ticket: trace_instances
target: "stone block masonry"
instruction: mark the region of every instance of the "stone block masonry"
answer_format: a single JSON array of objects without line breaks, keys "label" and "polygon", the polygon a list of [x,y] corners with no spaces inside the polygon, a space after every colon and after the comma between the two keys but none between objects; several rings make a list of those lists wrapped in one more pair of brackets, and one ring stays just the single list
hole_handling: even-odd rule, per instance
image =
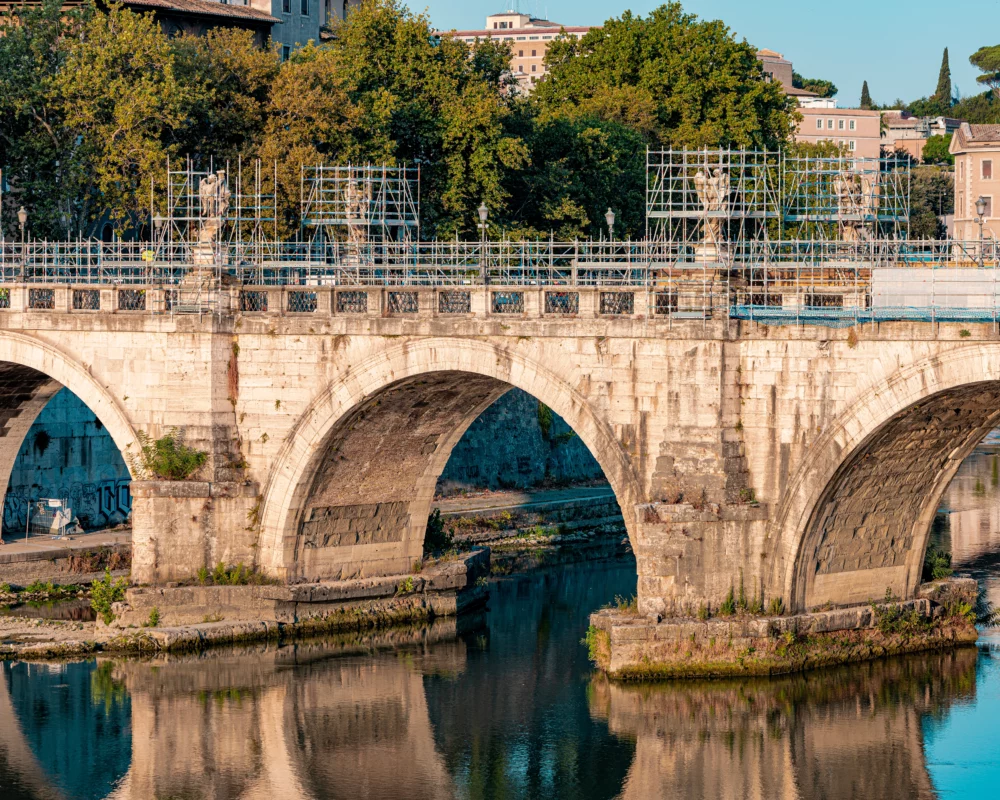
[{"label": "stone block masonry", "polygon": [[437,484],[455,447],[475,420],[512,386],[541,402],[564,420],[595,459],[616,494],[637,560],[639,608],[643,615],[672,615],[717,608],[732,586],[796,613],[820,606],[847,606],[891,593],[906,600],[914,597],[934,508],[956,468],[1000,416],[1000,335],[992,324],[887,323],[850,330],[652,316],[646,296],[628,314],[602,315],[594,290],[580,289],[579,315],[548,314],[534,290],[521,287],[523,313],[495,313],[483,288],[469,287],[471,313],[445,314],[432,288],[419,288],[418,313],[392,314],[378,289],[339,287],[369,295],[367,305],[337,306],[324,286],[315,312],[289,314],[276,302],[267,313],[183,315],[32,310],[20,303],[0,312],[0,363],[8,365],[3,445],[21,453],[26,423],[59,387],[67,387],[93,412],[122,453],[134,448],[138,430],[156,438],[174,426],[183,429],[185,442],[209,455],[200,472],[178,487],[134,486],[135,579],[147,585],[193,577],[199,568],[242,561],[288,584],[406,574],[422,556],[423,535]]}]

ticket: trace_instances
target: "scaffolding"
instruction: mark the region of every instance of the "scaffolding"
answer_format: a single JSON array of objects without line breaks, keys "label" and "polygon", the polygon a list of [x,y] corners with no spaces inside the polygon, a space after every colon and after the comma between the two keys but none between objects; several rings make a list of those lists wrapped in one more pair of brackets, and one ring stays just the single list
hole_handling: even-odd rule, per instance
[{"label": "scaffolding", "polygon": [[894,155],[880,158],[859,158],[848,156],[825,157],[821,158],[786,156],[782,158],[783,216],[787,238],[833,240],[848,242],[907,238],[909,219],[910,166],[908,160]]},{"label": "scaffolding", "polygon": [[341,241],[361,254],[370,246],[393,242],[407,242],[419,239],[419,168],[385,165],[307,166],[301,166],[300,186],[301,218],[303,229],[311,229],[313,241]]}]

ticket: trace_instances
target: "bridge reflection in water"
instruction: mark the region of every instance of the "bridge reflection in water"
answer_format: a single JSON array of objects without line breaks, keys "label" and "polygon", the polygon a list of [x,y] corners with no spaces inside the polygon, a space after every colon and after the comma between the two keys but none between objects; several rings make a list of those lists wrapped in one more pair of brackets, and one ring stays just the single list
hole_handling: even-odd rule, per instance
[{"label": "bridge reflection in water", "polygon": [[0,796],[7,798],[326,798],[557,798],[932,797],[920,721],[975,695],[976,650],[918,656],[768,681],[627,686],[610,685],[590,672],[580,640],[587,612],[612,592],[634,586],[634,565],[561,566],[498,584],[488,613],[460,632],[451,620],[427,629],[387,632],[373,638],[349,637],[322,644],[265,645],[193,656],[49,666],[19,664],[5,667],[5,689],[0,695]]}]

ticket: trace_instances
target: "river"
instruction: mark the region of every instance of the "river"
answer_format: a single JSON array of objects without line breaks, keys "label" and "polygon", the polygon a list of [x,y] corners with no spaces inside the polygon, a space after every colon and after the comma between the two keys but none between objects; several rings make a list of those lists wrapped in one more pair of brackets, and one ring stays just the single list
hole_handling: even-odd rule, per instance
[{"label": "river", "polygon": [[[458,622],[444,619],[429,627],[276,646],[270,645],[141,660],[4,664],[0,698],[0,799],[40,798],[213,798],[476,799],[559,798],[945,798],[995,795],[1000,778],[1000,635],[984,634],[978,648],[900,658],[776,679],[630,686],[611,685],[592,672],[581,642],[589,611],[636,588],[635,563],[620,561],[564,565],[497,580],[492,586],[488,611]],[[962,465],[935,525],[934,541],[953,550],[957,571],[974,573],[1000,602],[1000,456],[984,448]]]}]

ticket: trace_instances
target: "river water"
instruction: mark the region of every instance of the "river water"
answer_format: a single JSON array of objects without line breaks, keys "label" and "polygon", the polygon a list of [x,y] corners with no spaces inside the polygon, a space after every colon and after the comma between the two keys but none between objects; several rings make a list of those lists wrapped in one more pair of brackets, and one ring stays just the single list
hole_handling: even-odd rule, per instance
[{"label": "river water", "polygon": [[[629,686],[610,685],[591,671],[581,642],[589,611],[635,589],[635,563],[620,561],[565,565],[499,580],[493,586],[488,612],[461,621],[445,620],[425,628],[294,644],[211,651],[198,656],[59,664],[5,663],[0,691],[0,799],[38,798],[316,799],[558,798],[935,798],[996,796],[1000,785],[1000,638],[985,634],[978,648],[901,658],[778,679]],[[1000,602],[1000,456],[984,449],[964,463],[944,502],[933,536],[952,549],[958,571],[975,573]]]}]

